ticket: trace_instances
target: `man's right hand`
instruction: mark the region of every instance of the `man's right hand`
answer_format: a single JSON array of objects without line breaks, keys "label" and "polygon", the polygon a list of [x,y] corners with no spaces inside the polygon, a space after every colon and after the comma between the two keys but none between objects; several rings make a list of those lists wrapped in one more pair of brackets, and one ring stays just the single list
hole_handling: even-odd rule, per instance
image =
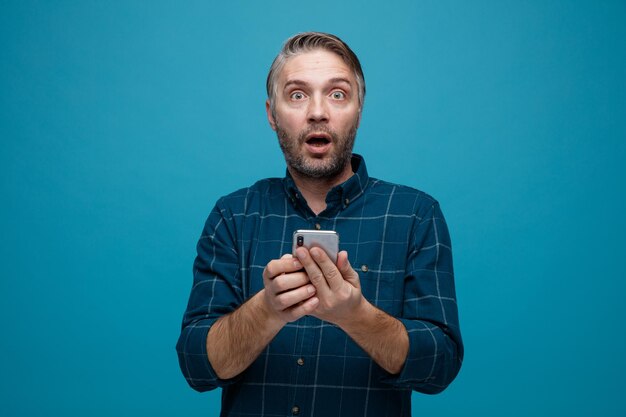
[{"label": "man's right hand", "polygon": [[263,274],[264,288],[233,312],[218,319],[208,332],[207,341],[207,352],[208,358],[219,378],[224,379],[232,378],[244,371],[256,358],[287,322],[294,321],[305,315],[312,313],[319,304],[315,287],[311,284],[302,264],[290,255],[286,255],[279,259],[270,261],[265,268]]},{"label": "man's right hand", "polygon": [[311,284],[302,264],[289,253],[279,259],[273,260],[268,263],[263,272],[263,278],[265,290],[263,299],[268,312],[283,323],[292,322],[314,311],[320,300],[315,296],[316,288]]}]

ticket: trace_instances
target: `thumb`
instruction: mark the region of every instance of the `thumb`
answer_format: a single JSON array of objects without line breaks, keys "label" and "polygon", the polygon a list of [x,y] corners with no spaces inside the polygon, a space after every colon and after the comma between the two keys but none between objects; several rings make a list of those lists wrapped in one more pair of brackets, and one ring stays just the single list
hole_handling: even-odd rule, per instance
[{"label": "thumb", "polygon": [[350,263],[348,259],[348,255],[346,251],[342,251],[338,253],[337,263],[336,265],[344,279],[350,283],[357,288],[360,288],[360,283],[358,275],[356,271],[352,268]]}]

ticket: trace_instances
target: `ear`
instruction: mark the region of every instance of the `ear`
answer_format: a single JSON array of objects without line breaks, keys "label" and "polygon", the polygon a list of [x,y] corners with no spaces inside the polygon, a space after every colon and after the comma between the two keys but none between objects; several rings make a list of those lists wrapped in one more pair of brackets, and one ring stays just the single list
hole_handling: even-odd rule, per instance
[{"label": "ear", "polygon": [[266,103],[266,110],[268,121],[270,125],[270,126],[275,132],[276,128],[276,123],[271,110],[270,101],[271,100],[267,99],[265,105]]}]

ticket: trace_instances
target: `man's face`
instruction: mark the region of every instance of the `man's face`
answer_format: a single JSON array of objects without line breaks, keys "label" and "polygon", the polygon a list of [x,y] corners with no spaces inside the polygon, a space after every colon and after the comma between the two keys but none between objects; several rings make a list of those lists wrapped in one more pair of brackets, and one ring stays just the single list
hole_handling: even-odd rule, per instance
[{"label": "man's face", "polygon": [[266,106],[270,124],[276,132],[288,166],[293,171],[308,178],[333,178],[343,173],[349,165],[356,132],[360,118],[360,109],[357,83],[353,72],[338,55],[322,49],[318,49],[292,57],[285,64],[277,80],[277,89],[273,115],[268,102]]}]

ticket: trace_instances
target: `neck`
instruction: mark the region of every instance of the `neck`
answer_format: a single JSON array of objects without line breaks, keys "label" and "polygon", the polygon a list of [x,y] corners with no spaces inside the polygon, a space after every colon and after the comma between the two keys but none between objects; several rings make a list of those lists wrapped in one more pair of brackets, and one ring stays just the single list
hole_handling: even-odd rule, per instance
[{"label": "neck", "polygon": [[336,176],[329,178],[311,178],[303,175],[297,172],[290,167],[288,169],[296,185],[302,194],[312,211],[317,215],[321,213],[326,207],[326,197],[329,191],[334,187],[346,181],[353,175],[352,167],[349,162],[342,172]]}]

